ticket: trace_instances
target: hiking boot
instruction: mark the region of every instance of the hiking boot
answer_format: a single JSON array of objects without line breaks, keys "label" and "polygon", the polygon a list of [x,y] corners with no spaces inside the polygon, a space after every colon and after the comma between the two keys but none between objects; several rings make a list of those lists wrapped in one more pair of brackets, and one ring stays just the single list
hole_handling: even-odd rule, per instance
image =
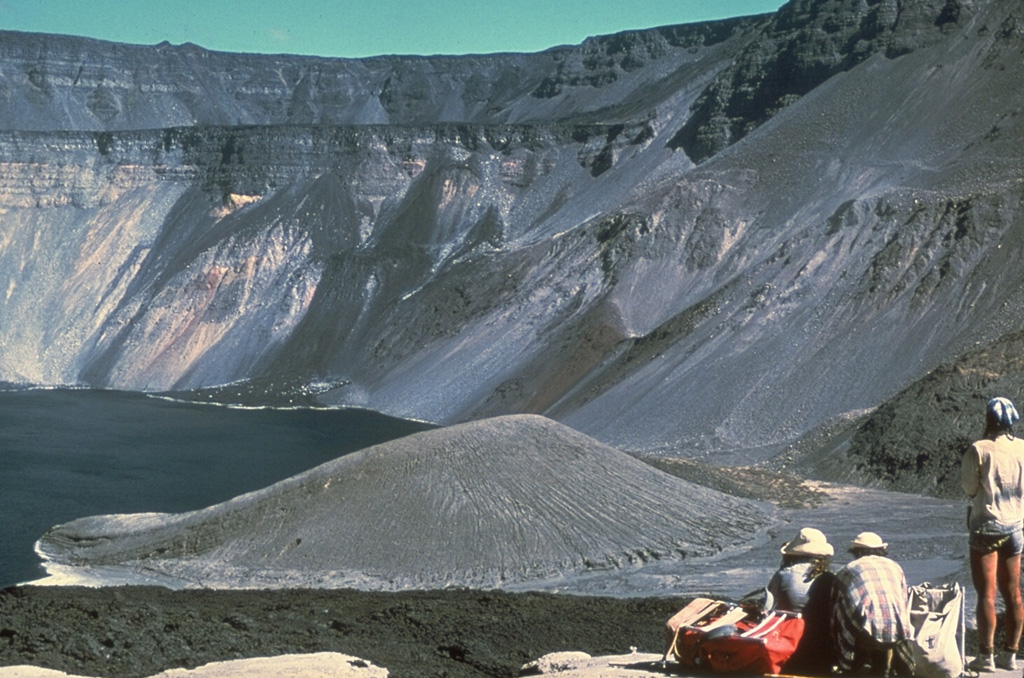
[{"label": "hiking boot", "polygon": [[1016,650],[1011,650],[1007,649],[999,652],[997,660],[997,666],[1001,669],[1013,671],[1017,670],[1018,666],[1016,654]]},{"label": "hiking boot", "polygon": [[978,654],[967,666],[968,669],[977,672],[994,672],[996,668],[995,662],[993,654]]}]

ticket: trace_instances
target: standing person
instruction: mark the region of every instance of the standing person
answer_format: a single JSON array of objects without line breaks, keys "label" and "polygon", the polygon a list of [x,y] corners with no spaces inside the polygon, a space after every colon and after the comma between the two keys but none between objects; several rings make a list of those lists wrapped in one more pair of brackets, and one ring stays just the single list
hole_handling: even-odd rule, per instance
[{"label": "standing person", "polygon": [[815,528],[803,527],[796,537],[781,547],[782,561],[780,567],[773,575],[767,588],[774,598],[776,609],[798,612],[802,610],[807,601],[808,591],[815,579],[829,569],[834,550],[824,534]]},{"label": "standing person", "polygon": [[835,584],[835,604],[832,623],[838,662],[838,670],[843,673],[852,673],[870,663],[872,676],[913,675],[912,629],[907,603],[908,597],[906,580],[903,570],[896,562],[888,558],[888,545],[874,532],[863,532],[854,539],[849,548],[855,559],[837,573]]},{"label": "standing person", "polygon": [[1020,417],[1014,405],[1008,398],[996,397],[987,403],[985,438],[975,442],[962,458],[962,487],[971,500],[968,516],[970,564],[973,584],[977,594],[977,625],[979,641],[979,654],[968,667],[978,671],[994,671],[997,663],[993,655],[996,621],[996,591],[1000,592],[1006,608],[1005,645],[998,658],[998,666],[1010,670],[1017,670],[1016,656],[1024,622],[1024,610],[1020,588],[1020,564],[1024,541],[1022,522],[1024,518],[1024,441],[1015,438],[1012,427]]}]

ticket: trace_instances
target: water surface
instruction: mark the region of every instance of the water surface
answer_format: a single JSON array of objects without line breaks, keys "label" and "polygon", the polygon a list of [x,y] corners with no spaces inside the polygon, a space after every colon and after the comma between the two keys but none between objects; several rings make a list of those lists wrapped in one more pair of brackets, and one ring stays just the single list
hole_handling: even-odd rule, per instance
[{"label": "water surface", "polygon": [[176,512],[198,509],[268,485],[355,450],[429,428],[426,424],[401,420],[362,410],[290,409],[242,409],[157,398],[137,393],[68,389],[48,390],[0,389],[0,587],[30,580],[45,575],[33,550],[34,541],[50,527],[82,516],[111,513]]}]

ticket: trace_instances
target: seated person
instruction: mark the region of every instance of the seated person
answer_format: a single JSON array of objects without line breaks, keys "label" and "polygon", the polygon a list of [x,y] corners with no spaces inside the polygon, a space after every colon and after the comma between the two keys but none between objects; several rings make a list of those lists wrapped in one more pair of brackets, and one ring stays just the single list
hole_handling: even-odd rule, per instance
[{"label": "seated person", "polygon": [[805,624],[803,633],[793,654],[783,667],[783,673],[806,676],[828,676],[837,662],[837,658],[830,631],[833,610],[836,604],[836,574],[826,570],[813,580],[808,591],[807,600],[801,611]]},{"label": "seated person", "polygon": [[781,547],[782,561],[780,567],[774,574],[767,587],[775,602],[775,609],[797,612],[802,610],[807,601],[808,592],[813,581],[823,573],[828,571],[835,550],[822,532],[814,528],[803,527],[795,538]]},{"label": "seated person", "polygon": [[837,657],[837,669],[843,673],[855,672],[870,664],[872,675],[912,675],[914,663],[911,642],[913,634],[907,603],[908,593],[904,572],[898,564],[887,557],[888,545],[875,533],[863,532],[854,539],[849,548],[855,559],[837,573],[835,583],[835,603],[832,616],[832,626]]}]

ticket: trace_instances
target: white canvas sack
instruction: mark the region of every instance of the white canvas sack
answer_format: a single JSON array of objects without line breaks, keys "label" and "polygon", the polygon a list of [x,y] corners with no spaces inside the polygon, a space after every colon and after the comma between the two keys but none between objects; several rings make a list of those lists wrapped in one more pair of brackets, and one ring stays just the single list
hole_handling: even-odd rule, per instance
[{"label": "white canvas sack", "polygon": [[908,593],[911,622],[915,630],[914,652],[915,658],[915,676],[922,678],[955,678],[962,675],[964,666],[963,628],[964,618],[964,589],[959,583],[933,585],[927,582],[920,585],[908,587]]}]

